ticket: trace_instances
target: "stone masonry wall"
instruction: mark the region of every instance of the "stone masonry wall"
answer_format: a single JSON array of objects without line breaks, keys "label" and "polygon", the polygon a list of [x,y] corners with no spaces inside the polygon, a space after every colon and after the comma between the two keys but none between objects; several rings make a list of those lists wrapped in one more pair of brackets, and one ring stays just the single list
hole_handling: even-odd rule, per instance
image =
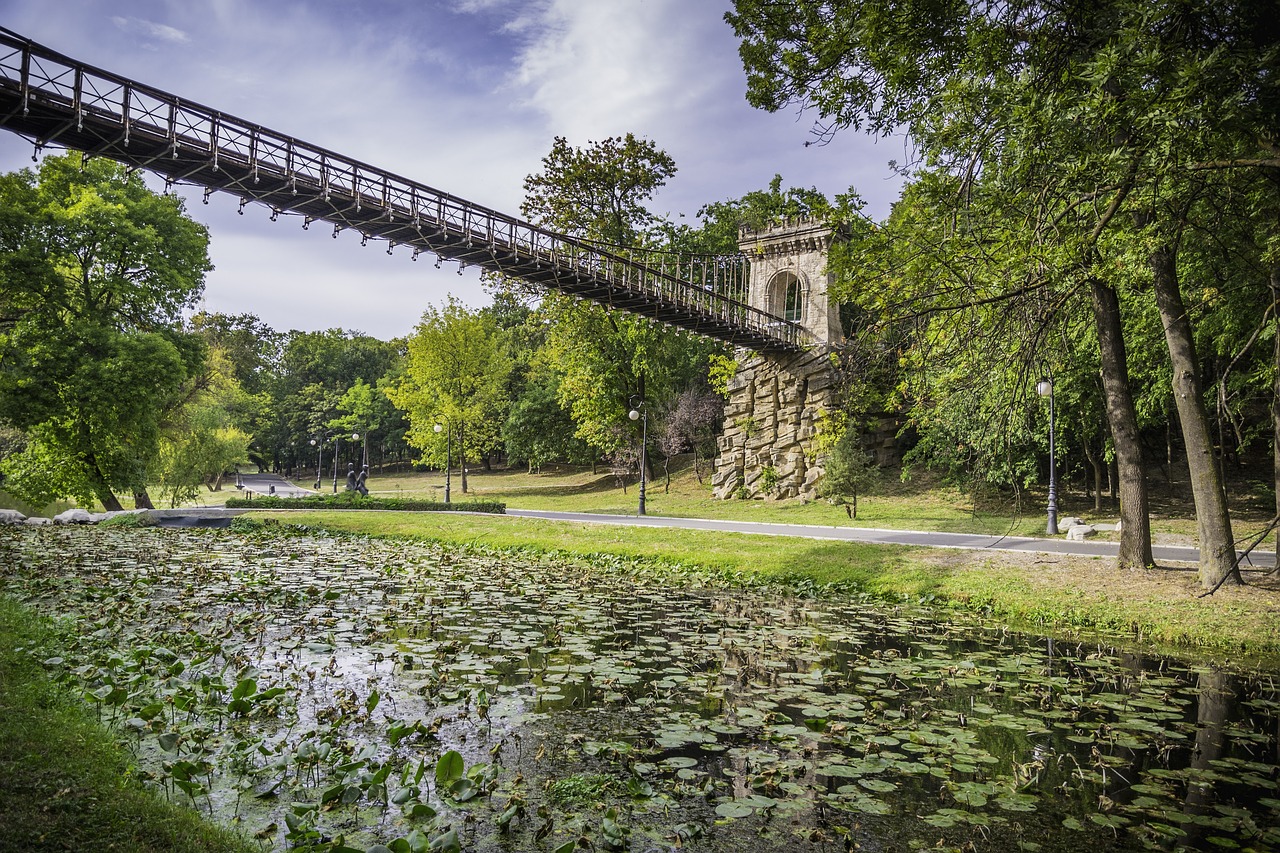
[{"label": "stone masonry wall", "polygon": [[[719,442],[713,485],[716,498],[725,499],[738,496],[741,488],[745,497],[812,498],[823,471],[813,452],[819,413],[831,409],[833,382],[829,348],[820,347],[794,356],[767,358],[740,350],[738,370],[729,385],[730,397],[725,413],[725,427]],[[765,488],[770,478],[776,480],[772,489]]]}]

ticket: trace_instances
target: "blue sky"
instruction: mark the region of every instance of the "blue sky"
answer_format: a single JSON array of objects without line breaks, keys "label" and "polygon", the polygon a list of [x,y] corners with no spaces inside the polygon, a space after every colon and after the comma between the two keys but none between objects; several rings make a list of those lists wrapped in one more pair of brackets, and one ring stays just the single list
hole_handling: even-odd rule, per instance
[{"label": "blue sky", "polygon": [[[868,214],[882,218],[899,191],[887,161],[904,159],[901,139],[874,140],[848,131],[826,146],[806,146],[814,116],[793,111],[771,115],[748,106],[736,39],[722,17],[730,0],[141,0],[0,0],[0,24],[73,57],[510,213],[518,213],[524,176],[536,170],[558,134],[574,145],[631,132],[652,140],[674,157],[679,171],[654,200],[655,213],[692,220],[699,206],[764,188],[776,172],[790,185],[816,188],[830,196],[854,187],[868,200]],[[292,217],[269,223],[267,209],[250,207],[239,217],[235,199],[215,194],[205,207],[197,190],[186,191],[189,213],[210,227],[213,263],[204,296],[208,310],[254,313],[278,329],[352,328],[383,338],[409,333],[425,308],[453,294],[475,307],[488,301],[473,271],[410,261],[406,250],[387,257],[384,246],[360,248],[358,235],[303,229]],[[31,147],[17,136],[0,133],[0,171],[31,165]]]}]

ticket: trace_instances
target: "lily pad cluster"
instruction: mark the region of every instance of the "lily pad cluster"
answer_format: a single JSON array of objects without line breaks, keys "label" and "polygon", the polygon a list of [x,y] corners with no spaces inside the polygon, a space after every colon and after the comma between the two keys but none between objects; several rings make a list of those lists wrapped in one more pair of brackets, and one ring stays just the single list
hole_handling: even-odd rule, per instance
[{"label": "lily pad cluster", "polygon": [[620,564],[311,533],[37,528],[0,533],[0,590],[64,621],[59,647],[30,649],[54,676],[79,693],[134,747],[149,785],[244,829],[270,850],[858,850],[1280,849],[1279,693],[1272,679],[1019,634],[949,614],[906,611],[850,597],[798,599],[685,574],[680,581]]}]

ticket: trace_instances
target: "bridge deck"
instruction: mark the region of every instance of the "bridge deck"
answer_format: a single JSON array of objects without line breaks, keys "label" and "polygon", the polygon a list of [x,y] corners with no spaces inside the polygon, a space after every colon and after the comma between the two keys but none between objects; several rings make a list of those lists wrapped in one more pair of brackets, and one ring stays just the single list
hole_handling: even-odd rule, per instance
[{"label": "bridge deck", "polygon": [[795,351],[810,343],[803,327],[750,307],[729,294],[745,293],[746,263],[740,256],[675,258],[654,264],[559,234],[277,132],[76,61],[0,27],[0,126],[32,140],[38,146],[54,144],[109,158],[159,174],[168,181],[199,185],[285,212],[359,231],[367,239],[379,239],[437,255],[511,276],[734,344],[762,351]]}]

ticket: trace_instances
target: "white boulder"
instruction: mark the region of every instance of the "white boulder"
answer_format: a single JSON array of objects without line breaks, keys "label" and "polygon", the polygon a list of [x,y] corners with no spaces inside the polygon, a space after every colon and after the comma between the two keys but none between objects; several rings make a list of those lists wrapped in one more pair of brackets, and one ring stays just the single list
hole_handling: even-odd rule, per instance
[{"label": "white boulder", "polygon": [[23,523],[30,526],[42,526],[51,525],[54,523],[52,519],[45,517],[27,517]]},{"label": "white boulder", "polygon": [[19,524],[23,523],[27,517],[22,513],[16,510],[8,509],[0,509],[0,525]]},{"label": "white boulder", "polygon": [[1081,524],[1070,526],[1067,531],[1066,536],[1068,540],[1079,541],[1095,536],[1097,532],[1095,528],[1089,525]]},{"label": "white boulder", "polygon": [[1073,527],[1083,525],[1086,523],[1081,518],[1077,517],[1066,516],[1059,519],[1057,523],[1059,530],[1068,530]]},{"label": "white boulder", "polygon": [[86,524],[91,523],[94,519],[93,515],[81,508],[73,508],[66,511],[55,516],[53,521],[58,524]]}]

